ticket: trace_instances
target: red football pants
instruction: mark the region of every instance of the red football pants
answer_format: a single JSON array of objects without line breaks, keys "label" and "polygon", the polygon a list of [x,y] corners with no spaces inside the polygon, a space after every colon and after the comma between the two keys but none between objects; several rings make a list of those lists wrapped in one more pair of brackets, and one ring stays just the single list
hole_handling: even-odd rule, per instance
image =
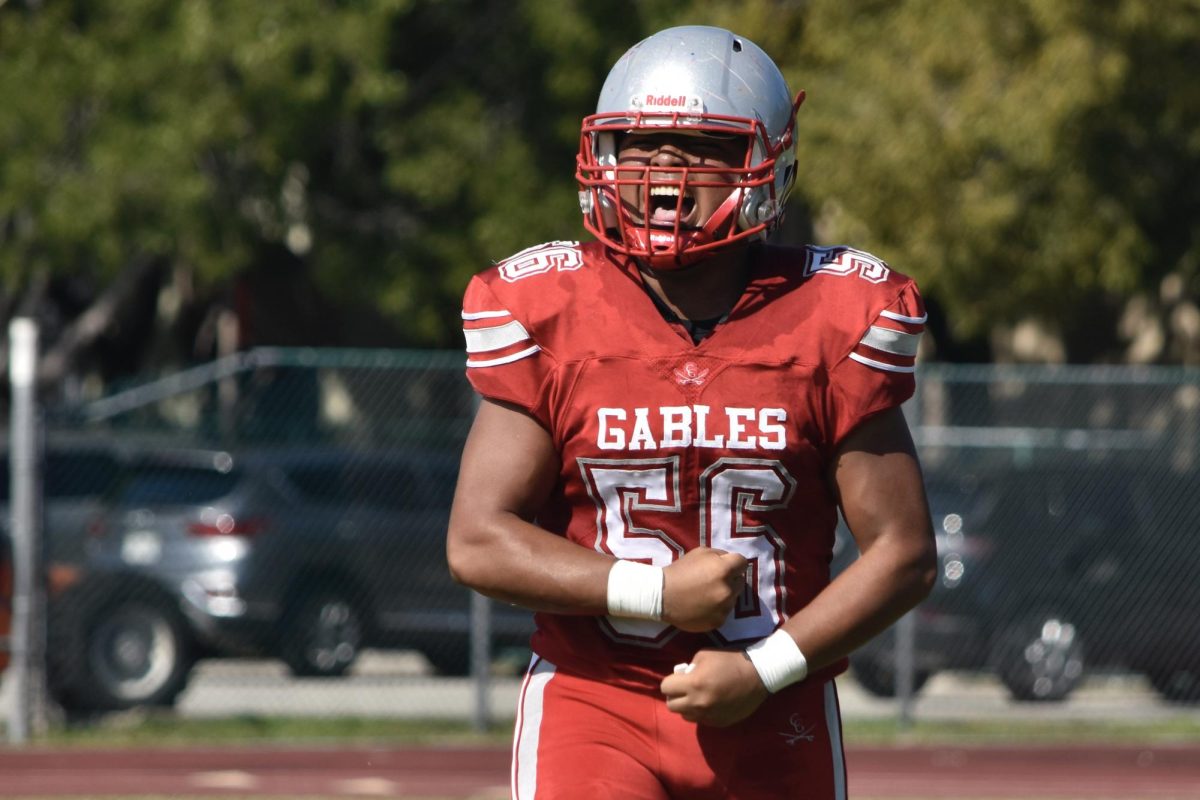
[{"label": "red football pants", "polygon": [[512,770],[513,800],[773,800],[845,800],[846,784],[839,709],[834,682],[795,684],[768,698],[750,717],[726,729],[694,724],[667,710],[664,697],[639,693],[556,671],[555,665],[535,656],[522,686],[516,722]]}]

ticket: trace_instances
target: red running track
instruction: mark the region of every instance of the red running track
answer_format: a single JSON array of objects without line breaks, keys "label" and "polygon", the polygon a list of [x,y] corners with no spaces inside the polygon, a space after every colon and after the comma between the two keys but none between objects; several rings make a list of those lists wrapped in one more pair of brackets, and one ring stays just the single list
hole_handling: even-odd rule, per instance
[{"label": "red running track", "polygon": [[1153,798],[1200,799],[1200,746],[1089,746],[855,748],[847,752],[850,796],[929,798],[1073,798],[1149,800]]},{"label": "red running track", "polygon": [[[500,748],[349,748],[234,747],[218,749],[0,750],[0,797],[93,795],[233,795],[353,797],[451,797],[489,799],[507,797],[508,751]],[[850,797],[959,798],[1035,797],[1151,800],[1155,798],[1200,799],[1200,746],[1088,746],[1072,747],[856,747],[847,751]]]}]

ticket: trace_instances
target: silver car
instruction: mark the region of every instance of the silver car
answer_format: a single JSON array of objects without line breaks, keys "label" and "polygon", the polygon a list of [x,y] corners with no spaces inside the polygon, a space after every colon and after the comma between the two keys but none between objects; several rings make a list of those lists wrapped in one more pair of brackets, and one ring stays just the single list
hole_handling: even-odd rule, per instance
[{"label": "silver car", "polygon": [[[63,680],[77,705],[104,708],[173,701],[184,687],[194,658],[232,654],[257,654],[281,658],[296,676],[336,676],[345,673],[364,647],[419,649],[440,672],[464,673],[469,665],[470,593],[451,581],[445,564],[444,539],[459,455],[448,452],[367,452],[337,448],[269,449],[248,451],[192,449],[158,451],[131,457],[102,511],[89,527],[88,580],[72,618],[58,627],[68,632],[59,649],[77,655]],[[497,604],[493,618],[494,648],[525,648],[533,626],[529,613]],[[86,589],[101,599],[81,597]]]}]

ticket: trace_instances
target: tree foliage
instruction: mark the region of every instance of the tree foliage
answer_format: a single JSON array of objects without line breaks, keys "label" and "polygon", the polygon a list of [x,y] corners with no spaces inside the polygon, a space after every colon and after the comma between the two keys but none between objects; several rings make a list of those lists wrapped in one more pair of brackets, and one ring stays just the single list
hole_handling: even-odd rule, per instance
[{"label": "tree foliage", "polygon": [[458,346],[457,306],[467,278],[488,263],[541,240],[582,236],[572,175],[580,118],[589,111],[608,67],[630,43],[669,23],[712,23],[739,31],[774,55],[792,84],[810,94],[800,118],[801,179],[792,219],[823,243],[843,242],[874,251],[918,279],[941,318],[940,354],[1032,317],[1057,334],[1074,360],[1120,358],[1131,307],[1163,335],[1142,357],[1167,361],[1200,358],[1200,241],[1200,0],[959,3],[946,0],[658,1],[294,0],[284,3],[63,0],[0,4],[0,97],[0,276],[6,314],[47,304],[53,286],[71,285],[73,303],[57,302],[63,329],[133,270],[158,269],[154,291],[194,284],[188,303],[230,302],[221,289],[253,273],[312,285],[316,295],[378,314],[390,332],[365,343]]},{"label": "tree foliage", "polygon": [[814,10],[802,49],[813,71],[815,93],[843,99],[812,114],[811,132],[822,141],[832,185],[822,202],[818,230],[892,250],[953,313],[954,329],[963,334],[985,331],[994,324],[1034,315],[1084,344],[1111,345],[1116,333],[1108,322],[1126,298],[1140,291],[1157,295],[1162,278],[1174,271],[1197,290],[1197,233],[1200,97],[1189,77],[1200,63],[1200,6],[1192,2],[1156,3],[1154,14],[1138,2],[1081,3],[1027,0],[1000,4],[902,3],[862,19],[845,4],[827,3]]}]

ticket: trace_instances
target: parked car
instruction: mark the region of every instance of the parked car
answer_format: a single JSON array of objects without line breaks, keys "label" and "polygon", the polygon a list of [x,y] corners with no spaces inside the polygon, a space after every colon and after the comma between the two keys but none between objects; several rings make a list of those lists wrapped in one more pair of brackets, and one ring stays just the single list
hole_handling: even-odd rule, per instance
[{"label": "parked car", "polygon": [[1077,686],[1086,670],[1115,669],[1143,672],[1165,699],[1181,702],[1200,702],[1200,586],[1194,578],[1200,569],[1200,501],[1195,473],[1172,473],[1169,463],[1092,465],[1069,463],[1014,473],[997,486],[994,512],[980,524],[992,543],[989,559],[977,585],[980,609],[993,608],[989,626],[991,664],[1014,696],[1023,699],[1062,700]]},{"label": "parked car", "polygon": [[[1055,701],[1068,697],[1090,672],[1129,671],[1144,673],[1159,693],[1170,702],[1200,702],[1200,585],[1193,577],[1200,572],[1200,505],[1194,473],[1173,473],[1167,464],[1089,463],[1082,455],[1069,455],[1028,469],[1014,468],[975,475],[965,470],[955,477],[957,501],[947,502],[941,487],[930,490],[941,565],[938,587],[916,611],[916,687],[940,669],[973,669],[994,672],[1016,700]],[[894,692],[894,628],[852,656],[852,669],[866,688],[882,695]]]},{"label": "parked car", "polygon": [[[345,674],[364,647],[417,649],[442,673],[464,673],[469,665],[470,593],[451,581],[445,564],[444,539],[457,468],[457,454],[408,452],[378,453],[322,449],[270,449],[242,452],[191,449],[144,453],[131,458],[90,530],[88,582],[76,591],[90,594],[58,626],[75,645],[67,649],[83,655],[61,671],[74,703],[102,708],[172,702],[183,689],[196,657],[257,653],[281,658],[296,676],[331,676]],[[493,643],[497,648],[525,647],[533,626],[530,613],[495,604]]]}]

